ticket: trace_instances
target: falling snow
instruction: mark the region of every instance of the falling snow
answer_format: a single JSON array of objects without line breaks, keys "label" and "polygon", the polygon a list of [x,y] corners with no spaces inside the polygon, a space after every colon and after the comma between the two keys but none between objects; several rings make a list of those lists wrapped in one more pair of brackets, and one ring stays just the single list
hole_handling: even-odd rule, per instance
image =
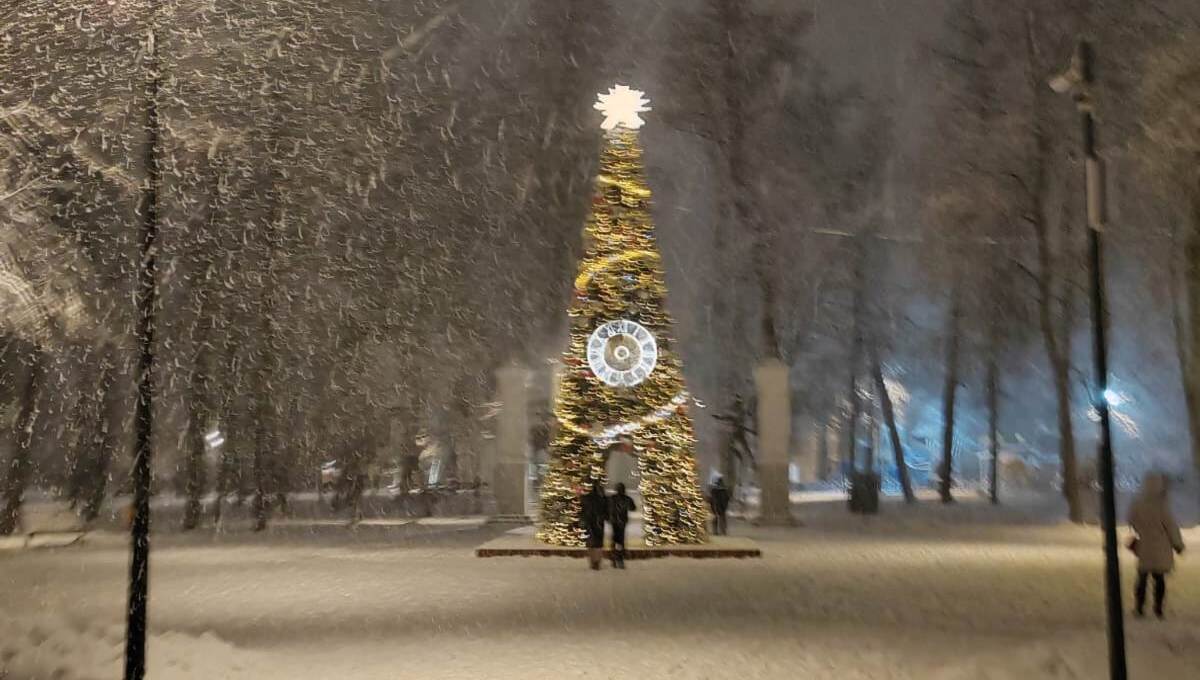
[{"label": "falling snow", "polygon": [[[1125,2],[933,0],[387,0],[21,0],[0,6],[0,650],[0,679],[115,677],[119,673],[137,391],[141,229],[156,224],[151,390],[154,542],[149,649],[153,677],[396,677],[537,677],[550,666],[574,677],[619,676],[608,656],[661,677],[991,678],[1092,678],[1104,673],[1095,531],[1055,524],[1070,500],[1082,521],[1096,518],[1098,423],[1110,408],[1121,503],[1148,472],[1165,472],[1187,520],[1200,493],[1200,134],[1200,6],[1192,0]],[[729,477],[736,507],[756,503],[771,474],[788,474],[793,500],[843,496],[854,471],[870,467],[893,498],[910,476],[920,503],[856,524],[836,512],[805,528],[753,531],[768,555],[760,562],[658,562],[593,578],[566,561],[476,562],[468,549],[497,530],[475,526],[494,507],[501,415],[497,370],[529,367],[527,498],[536,498],[559,429],[553,402],[569,337],[568,314],[579,270],[605,129],[638,129],[678,354],[687,388],[665,408],[690,407],[701,480]],[[1104,282],[1110,314],[1108,390],[1096,390],[1079,110],[1049,87],[1082,33],[1095,43],[1098,152],[1107,165]],[[1176,621],[1130,629],[1135,676],[1197,677],[1197,573],[1184,558],[1172,584]],[[789,461],[760,467],[757,365],[776,358],[790,369]],[[993,461],[1002,504],[1033,498],[1034,518],[961,509],[991,483]],[[651,410],[646,420],[587,431],[606,447],[667,413]],[[928,496],[941,479],[962,505],[942,508]],[[81,539],[67,548],[39,550],[59,534]]]}]

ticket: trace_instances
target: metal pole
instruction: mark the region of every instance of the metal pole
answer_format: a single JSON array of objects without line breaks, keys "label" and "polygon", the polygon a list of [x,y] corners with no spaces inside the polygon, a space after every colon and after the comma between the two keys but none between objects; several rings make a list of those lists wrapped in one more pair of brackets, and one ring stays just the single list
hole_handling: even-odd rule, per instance
[{"label": "metal pole", "polygon": [[135,456],[133,466],[133,516],[131,526],[132,555],[130,565],[124,675],[125,680],[142,680],[145,675],[149,562],[150,494],[152,447],[152,432],[154,308],[156,303],[156,258],[155,245],[158,233],[158,200],[159,170],[157,156],[159,133],[157,98],[160,86],[155,33],[152,26],[148,38],[147,61],[149,76],[146,87],[146,141],[144,161],[146,173],[143,189],[142,224],[138,266],[136,335],[139,345],[137,400],[135,414]]},{"label": "metal pole", "polygon": [[1112,446],[1109,405],[1106,397],[1108,378],[1107,355],[1107,314],[1102,266],[1103,258],[1101,231],[1104,221],[1104,180],[1102,163],[1096,152],[1096,137],[1091,95],[1094,79],[1091,44],[1082,40],[1077,51],[1082,85],[1077,101],[1081,117],[1085,160],[1087,171],[1088,233],[1090,260],[1091,294],[1096,388],[1093,395],[1094,406],[1099,414],[1100,429],[1099,461],[1103,488],[1102,505],[1105,554],[1105,579],[1110,669],[1110,679],[1127,680],[1127,671],[1122,596],[1116,524],[1114,459]]}]

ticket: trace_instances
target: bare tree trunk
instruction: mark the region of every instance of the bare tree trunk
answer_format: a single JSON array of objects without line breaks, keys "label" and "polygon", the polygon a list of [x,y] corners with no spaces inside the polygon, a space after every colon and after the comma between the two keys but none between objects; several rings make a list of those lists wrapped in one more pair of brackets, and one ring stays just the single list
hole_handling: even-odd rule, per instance
[{"label": "bare tree trunk", "polygon": [[[206,481],[204,457],[207,450],[205,436],[212,414],[212,398],[209,393],[210,363],[210,338],[215,317],[210,301],[213,295],[209,281],[214,274],[215,262],[212,257],[205,257],[200,271],[194,280],[195,316],[191,330],[194,357],[188,395],[189,417],[187,438],[189,449],[185,465],[185,488],[186,500],[182,529],[186,531],[198,527],[202,514],[202,502]],[[221,194],[222,179],[217,177],[211,187],[205,222],[206,230],[215,231],[220,226],[217,222],[217,212]]]},{"label": "bare tree trunk", "polygon": [[24,493],[33,469],[32,452],[35,425],[39,414],[38,403],[42,393],[48,368],[49,357],[39,346],[30,351],[29,360],[21,393],[21,405],[15,425],[13,453],[4,482],[4,507],[0,517],[0,535],[10,535],[19,528]]},{"label": "bare tree trunk", "polygon": [[999,504],[998,490],[999,458],[998,425],[999,415],[999,380],[997,360],[994,350],[989,355],[987,364],[986,395],[988,415],[988,430],[990,461],[989,486],[989,499],[992,504]]},{"label": "bare tree trunk", "polygon": [[816,476],[819,481],[828,481],[830,474],[830,449],[829,434],[830,424],[826,422],[821,422],[820,435],[818,439],[818,455],[816,469]]},{"label": "bare tree trunk", "polygon": [[955,413],[959,371],[961,304],[961,282],[956,280],[952,294],[951,308],[947,321],[948,325],[946,342],[945,379],[943,393],[943,406],[944,422],[942,448],[942,459],[939,471],[939,492],[942,503],[949,503],[955,501],[952,494],[953,478],[953,449],[956,419]]},{"label": "bare tree trunk", "polygon": [[[878,422],[877,401],[871,386],[871,392],[868,392],[868,398],[865,417],[866,431],[867,438],[864,465],[865,472],[874,473],[876,469],[876,455],[878,443]],[[866,378],[867,385],[871,385],[871,378]]]},{"label": "bare tree trunk", "polygon": [[416,422],[419,406],[410,395],[408,402],[398,412],[393,415],[393,425],[396,429],[393,444],[397,447],[394,452],[396,465],[399,472],[399,487],[403,494],[407,494],[412,485],[412,479],[419,467],[419,452],[415,444],[415,439],[417,428]]},{"label": "bare tree trunk", "polygon": [[439,477],[439,482],[446,484],[458,479],[458,465],[459,465],[456,439],[451,414],[451,408],[444,404],[438,414],[438,422],[439,438],[444,448],[442,459],[442,467]]},{"label": "bare tree trunk", "polygon": [[76,432],[71,458],[68,462],[68,468],[66,484],[66,494],[72,510],[85,504],[85,490],[92,471],[95,454],[94,448],[99,442],[100,424],[102,409],[100,396],[100,382],[96,367],[86,364],[81,369],[85,377],[79,382],[80,392],[72,413],[71,423]]},{"label": "bare tree trunk", "polygon": [[261,345],[257,375],[255,409],[255,439],[252,465],[255,489],[253,501],[254,531],[261,531],[267,528],[270,506],[268,495],[273,471],[279,455],[277,425],[272,391],[276,377],[278,339],[275,317],[278,297],[276,272],[283,234],[282,229],[285,212],[283,189],[285,178],[276,157],[283,129],[283,88],[276,80],[269,95],[270,106],[273,110],[266,148],[272,155],[267,164],[265,179],[267,190],[266,200],[269,210],[263,229],[264,260],[260,274],[259,286],[261,322]]},{"label": "bare tree trunk", "polygon": [[368,434],[363,434],[359,439],[350,455],[345,468],[346,498],[347,504],[350,509],[350,524],[356,524],[363,518],[362,503],[364,491],[368,483],[368,472],[375,455],[376,445],[374,437]]},{"label": "bare tree trunk", "polygon": [[862,322],[864,300],[865,274],[861,244],[856,245],[857,260],[853,301],[852,341],[849,362],[849,377],[848,390],[849,412],[847,425],[845,429],[847,440],[845,444],[845,463],[849,463],[851,471],[857,471],[857,434],[858,422],[861,416],[861,402],[858,391],[858,373],[862,358],[864,344]]},{"label": "bare tree trunk", "polygon": [[365,462],[360,451],[352,455],[352,461],[346,472],[348,473],[347,504],[350,510],[350,524],[356,524],[362,520],[362,496],[365,485],[364,481],[365,473]]},{"label": "bare tree trunk", "polygon": [[[1191,368],[1184,377],[1184,387],[1185,401],[1189,419],[1189,430],[1193,460],[1196,471],[1200,474],[1200,376],[1195,368]],[[1197,350],[1192,349],[1193,357],[1192,364],[1196,363]]]},{"label": "bare tree trunk", "polygon": [[[267,498],[269,478],[269,459],[272,455],[273,441],[270,424],[272,420],[270,399],[268,395],[269,380],[264,377],[259,380],[259,393],[256,397],[255,416],[255,434],[254,455],[252,464],[255,489],[252,505],[255,532],[267,529],[269,515],[269,503]],[[267,373],[264,367],[261,372]]]},{"label": "bare tree trunk", "polygon": [[[237,462],[235,444],[241,446],[244,420],[236,417],[237,396],[241,391],[241,379],[238,362],[237,345],[229,341],[228,334],[223,339],[223,348],[224,358],[221,364],[221,381],[230,388],[218,392],[220,398],[217,406],[220,422],[224,425],[226,442],[222,446],[220,452],[215,486],[216,496],[213,509],[213,524],[220,527],[223,508]],[[230,321],[237,323],[235,318]]]},{"label": "bare tree trunk", "polygon": [[[478,395],[474,390],[473,376],[464,373],[456,380],[446,412],[448,440],[451,444],[452,456],[447,462],[448,481],[452,479],[460,483],[468,482],[477,470],[478,432],[478,421],[475,415],[473,399]],[[374,451],[370,456],[373,460]]]},{"label": "bare tree trunk", "polygon": [[227,495],[231,468],[233,462],[230,455],[230,446],[228,441],[221,451],[218,464],[217,477],[215,485],[216,497],[213,508],[213,524],[219,526],[221,522],[223,506]]},{"label": "bare tree trunk", "polygon": [[187,439],[189,449],[185,464],[185,485],[186,501],[182,529],[186,531],[197,527],[202,513],[202,499],[205,483],[204,457],[206,450],[205,434],[210,420],[206,402],[208,397],[207,376],[205,367],[207,352],[201,349],[192,370],[189,400],[189,417]]},{"label": "bare tree trunk", "polygon": [[[988,422],[989,464],[989,481],[988,496],[992,505],[999,504],[999,454],[1000,384],[1001,380],[999,364],[1008,341],[1007,329],[1008,319],[1002,317],[999,309],[993,309],[987,324],[987,333],[985,395]],[[1001,268],[996,262],[992,262],[987,284],[993,295],[1000,295],[1005,289],[1006,282]]]},{"label": "bare tree trunk", "polygon": [[[270,512],[269,494],[277,455],[277,438],[273,388],[276,376],[276,326],[274,315],[276,311],[275,278],[275,263],[278,248],[280,207],[276,204],[266,234],[267,255],[263,277],[260,281],[262,310],[261,342],[254,409],[255,419],[255,438],[252,464],[254,487],[253,507],[254,531],[266,530]],[[275,202],[283,200],[275,195]]]},{"label": "bare tree trunk", "polygon": [[247,434],[251,425],[245,415],[228,406],[222,410],[220,420],[227,425],[225,435],[227,441],[221,448],[215,485],[216,497],[213,509],[213,524],[220,527],[225,503],[230,493],[241,494],[242,472],[244,452],[250,449],[251,442]]},{"label": "bare tree trunk", "polygon": [[1061,470],[1064,497],[1067,501],[1070,520],[1075,523],[1082,523],[1082,509],[1080,504],[1076,450],[1070,409],[1071,399],[1071,391],[1069,377],[1069,363],[1060,360],[1052,362],[1056,395],[1058,404],[1057,415],[1058,427],[1060,435],[1060,448]]},{"label": "bare tree trunk", "polygon": [[1172,272],[1173,318],[1177,355],[1179,361],[1182,385],[1187,410],[1191,449],[1195,469],[1200,475],[1200,198],[1193,202],[1191,221],[1184,246],[1184,260],[1182,290],[1175,271]]},{"label": "bare tree trunk", "polygon": [[[1077,523],[1083,521],[1077,479],[1077,462],[1071,410],[1070,361],[1067,348],[1068,338],[1059,336],[1054,327],[1050,301],[1052,294],[1048,273],[1039,276],[1041,292],[1039,303],[1039,315],[1043,338],[1049,355],[1057,406],[1057,421],[1060,439],[1060,458],[1063,493],[1066,500],[1071,521]],[[1048,256],[1044,256],[1043,268],[1049,269]]]},{"label": "bare tree trunk", "polygon": [[1191,388],[1186,389],[1189,408],[1193,459],[1197,470],[1200,470],[1200,199],[1194,209],[1192,230],[1186,250],[1188,259],[1188,305],[1189,311],[1190,359],[1186,378]]},{"label": "bare tree trunk", "polygon": [[[291,511],[288,494],[296,489],[295,471],[302,468],[296,461],[303,461],[303,466],[308,466],[307,444],[302,444],[303,438],[299,435],[304,426],[302,422],[297,422],[301,407],[300,396],[297,392],[289,402],[286,418],[288,425],[286,426],[289,438],[286,444],[277,440],[276,454],[272,457],[271,479],[274,495],[275,508],[282,517],[291,517]],[[285,451],[292,451],[292,455],[285,460],[281,454]],[[297,455],[298,450],[305,453]]]},{"label": "bare tree trunk", "polygon": [[110,349],[102,360],[100,387],[102,409],[99,418],[100,431],[95,463],[87,481],[89,492],[83,515],[85,522],[91,522],[98,517],[106,494],[109,475],[109,467],[116,454],[127,413],[125,394],[117,382],[119,371],[117,364],[116,349]]},{"label": "bare tree trunk", "polygon": [[1035,155],[1032,161],[1032,183],[1026,187],[1030,204],[1028,220],[1032,223],[1036,241],[1038,268],[1037,277],[1039,322],[1052,371],[1058,412],[1059,448],[1063,491],[1071,522],[1082,523],[1082,510],[1079,493],[1076,450],[1071,413],[1070,362],[1070,343],[1073,318],[1073,291],[1065,285],[1061,332],[1054,326],[1054,306],[1056,298],[1056,282],[1064,275],[1057,270],[1049,232],[1049,203],[1051,197],[1049,164],[1054,152],[1052,140],[1044,112],[1048,107],[1045,100],[1048,95],[1044,82],[1045,75],[1039,67],[1041,60],[1035,33],[1036,17],[1031,9],[1026,15],[1025,38],[1028,67],[1026,77],[1035,108],[1033,131]]},{"label": "bare tree trunk", "polygon": [[846,425],[844,429],[847,439],[844,446],[844,453],[843,468],[848,467],[847,472],[854,472],[858,471],[857,446],[858,423],[861,416],[861,403],[858,392],[857,379],[857,351],[852,351],[853,360],[848,388],[849,410],[847,417]]},{"label": "bare tree trunk", "polygon": [[750,172],[747,144],[747,117],[744,113],[746,98],[745,87],[745,76],[740,70],[745,57],[738,53],[736,37],[746,30],[746,0],[719,0],[720,23],[725,30],[721,77],[727,126],[718,140],[725,160],[732,200],[734,226],[753,236],[752,255],[754,276],[759,290],[761,306],[760,329],[760,358],[783,358],[776,320],[777,294],[770,264],[773,259],[772,247],[775,235],[770,225],[760,218],[754,207],[756,201],[753,179]]},{"label": "bare tree trunk", "polygon": [[880,401],[883,417],[887,426],[894,455],[898,478],[906,503],[912,503],[916,501],[906,461],[905,452],[896,421],[893,403],[887,390],[880,363],[876,355],[872,361],[876,387],[880,396]]},{"label": "bare tree trunk", "polygon": [[[264,299],[265,311],[262,322],[262,348],[260,353],[254,407],[254,453],[252,463],[254,490],[253,504],[254,530],[261,531],[267,528],[270,506],[268,496],[276,449],[276,438],[272,386],[274,381],[275,353],[274,295],[264,287]],[[273,246],[268,259],[273,259]],[[268,272],[273,268],[268,263]]]}]

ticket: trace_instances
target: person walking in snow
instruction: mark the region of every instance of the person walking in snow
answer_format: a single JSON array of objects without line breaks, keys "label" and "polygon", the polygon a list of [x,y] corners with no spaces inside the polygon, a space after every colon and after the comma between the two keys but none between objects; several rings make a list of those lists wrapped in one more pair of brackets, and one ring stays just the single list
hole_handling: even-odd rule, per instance
[{"label": "person walking in snow", "polygon": [[586,533],[586,544],[588,551],[588,557],[591,569],[599,570],[603,551],[605,522],[608,515],[608,501],[598,481],[593,483],[591,490],[581,498],[581,522]]},{"label": "person walking in snow", "polygon": [[709,497],[709,504],[714,516],[714,535],[725,535],[727,531],[727,524],[726,515],[730,500],[730,491],[725,485],[723,477],[717,477],[710,490]]},{"label": "person walking in snow", "polygon": [[609,506],[609,520],[612,526],[612,537],[613,551],[612,560],[614,568],[624,569],[624,561],[626,548],[625,537],[626,529],[630,512],[636,510],[636,506],[632,498],[626,494],[626,488],[624,483],[617,483],[615,494],[608,499]]},{"label": "person walking in snow", "polygon": [[1174,569],[1175,553],[1182,553],[1185,547],[1178,525],[1170,510],[1168,502],[1168,481],[1165,475],[1153,472],[1144,478],[1141,489],[1129,511],[1128,521],[1136,536],[1130,544],[1131,549],[1138,557],[1138,566],[1135,593],[1135,614],[1143,617],[1148,581],[1151,577],[1154,582],[1154,612],[1159,619],[1163,618],[1166,593],[1166,575]]}]

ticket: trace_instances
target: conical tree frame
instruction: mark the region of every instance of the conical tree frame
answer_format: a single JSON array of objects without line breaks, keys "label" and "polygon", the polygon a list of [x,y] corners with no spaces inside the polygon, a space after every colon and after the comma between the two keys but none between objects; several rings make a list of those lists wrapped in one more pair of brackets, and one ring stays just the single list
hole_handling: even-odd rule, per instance
[{"label": "conical tree frame", "polygon": [[[615,443],[630,443],[638,461],[645,541],[649,545],[705,543],[707,508],[698,483],[693,424],[688,412],[689,400],[665,302],[666,287],[650,209],[650,192],[645,178],[640,142],[636,131],[620,127],[606,134],[591,212],[585,228],[585,248],[569,309],[570,339],[555,405],[558,428],[540,498],[539,540],[558,545],[583,545],[586,537],[580,521],[580,495],[595,482],[605,483],[607,455]],[[635,321],[653,334],[657,345],[657,363],[643,382],[631,387],[611,387],[593,373],[587,358],[589,336],[601,325],[614,320]]]}]

